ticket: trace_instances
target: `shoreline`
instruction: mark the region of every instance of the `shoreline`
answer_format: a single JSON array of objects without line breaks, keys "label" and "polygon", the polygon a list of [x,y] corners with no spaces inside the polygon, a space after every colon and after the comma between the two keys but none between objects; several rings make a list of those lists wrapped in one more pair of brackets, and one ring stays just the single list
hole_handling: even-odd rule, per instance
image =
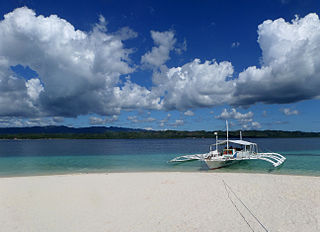
[{"label": "shoreline", "polygon": [[299,174],[275,173],[255,172],[216,172],[208,170],[209,171],[193,171],[195,170],[187,171],[171,171],[163,170],[165,171],[160,171],[156,170],[158,171],[131,171],[123,172],[125,171],[105,172],[86,172],[64,173],[58,173],[46,174],[24,175],[15,175],[1,176],[0,174],[0,179],[7,178],[14,178],[35,177],[39,177],[62,176],[66,176],[89,175],[102,174],[100,175],[115,174],[141,174],[146,173],[144,174],[157,173],[179,173],[184,174],[182,173],[207,174],[213,174],[211,175],[220,174],[242,174],[255,175],[286,176],[307,177],[316,177],[320,178],[320,174],[318,175],[313,175],[305,174],[307,175]]},{"label": "shoreline", "polygon": [[0,178],[0,222],[3,230],[8,232],[29,231],[102,231],[213,231],[240,231],[264,231],[262,225],[270,231],[320,231],[320,177],[265,174],[252,175],[251,173],[217,173],[183,172],[136,172],[134,173],[90,173],[59,175]]},{"label": "shoreline", "polygon": [[[144,139],[147,140],[151,140],[180,139],[210,139],[214,140],[215,138],[214,136],[202,137],[204,136],[197,137],[191,136],[187,136],[183,137],[125,137],[121,138],[117,137],[44,137],[34,138],[30,137],[26,138],[24,137],[20,138],[16,137],[14,138],[6,138],[0,137],[0,141],[18,141],[23,140],[21,141],[28,140],[140,140]],[[320,134],[315,136],[246,136],[247,139],[301,139],[316,138],[320,138]],[[230,137],[230,139],[234,138],[238,138],[235,135],[234,137]],[[308,133],[310,132],[306,132],[304,133]],[[318,133],[320,132],[315,132]]]},{"label": "shoreline", "polygon": [[213,175],[218,174],[238,174],[259,175],[280,176],[286,176],[307,177],[316,177],[320,178],[320,173],[319,175],[299,174],[276,173],[256,172],[222,172],[224,171],[215,172],[210,170],[196,171],[192,170],[188,171],[170,171],[166,170],[162,171],[156,170],[158,171],[126,171],[128,172],[123,171],[107,172],[108,171],[94,172],[90,172],[58,173],[46,174],[24,175],[10,175],[6,176],[4,175],[0,175],[0,179],[7,178],[14,178],[35,177],[39,177],[48,176],[46,177],[55,176],[63,176],[88,175],[92,175],[99,174],[103,175],[112,174],[141,174],[146,173],[144,174],[161,173],[179,173],[183,174],[183,173],[204,174],[209,174]]}]

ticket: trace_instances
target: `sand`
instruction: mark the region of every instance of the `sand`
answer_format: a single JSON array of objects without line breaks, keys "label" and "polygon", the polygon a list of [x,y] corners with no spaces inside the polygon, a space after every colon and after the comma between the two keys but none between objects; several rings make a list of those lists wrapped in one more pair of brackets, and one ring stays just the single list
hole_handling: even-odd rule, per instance
[{"label": "sand", "polygon": [[110,174],[88,174],[47,176],[0,178],[0,231],[10,232],[27,231],[54,231],[58,232],[83,231],[101,232],[110,231],[213,231],[320,231],[320,177],[274,175],[264,174],[208,173],[114,173]]}]

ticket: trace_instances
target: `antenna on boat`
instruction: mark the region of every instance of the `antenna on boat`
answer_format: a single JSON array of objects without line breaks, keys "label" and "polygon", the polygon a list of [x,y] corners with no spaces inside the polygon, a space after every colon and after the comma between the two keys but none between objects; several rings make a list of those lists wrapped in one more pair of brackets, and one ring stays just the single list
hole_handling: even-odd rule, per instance
[{"label": "antenna on boat", "polygon": [[242,140],[242,131],[240,129],[240,140]]},{"label": "antenna on boat", "polygon": [[228,121],[226,119],[226,123],[227,137],[227,149],[229,148],[228,144],[229,146],[228,140],[228,136],[229,138],[228,133]]}]

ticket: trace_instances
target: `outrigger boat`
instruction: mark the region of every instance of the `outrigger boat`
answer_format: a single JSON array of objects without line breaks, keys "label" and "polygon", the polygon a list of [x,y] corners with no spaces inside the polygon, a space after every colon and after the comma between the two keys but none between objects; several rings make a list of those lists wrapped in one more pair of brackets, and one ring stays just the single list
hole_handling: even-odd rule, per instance
[{"label": "outrigger boat", "polygon": [[248,160],[263,160],[271,163],[275,167],[277,167],[283,163],[286,159],[285,157],[278,153],[264,153],[258,152],[258,147],[256,143],[249,142],[242,139],[241,130],[240,133],[240,140],[229,140],[228,135],[228,124],[226,121],[227,129],[227,139],[219,141],[217,132],[215,132],[216,138],[216,143],[211,145],[209,152],[204,154],[186,155],[180,156],[173,159],[168,162],[182,162],[198,160],[205,162],[209,169],[216,169],[224,167],[241,161]]}]

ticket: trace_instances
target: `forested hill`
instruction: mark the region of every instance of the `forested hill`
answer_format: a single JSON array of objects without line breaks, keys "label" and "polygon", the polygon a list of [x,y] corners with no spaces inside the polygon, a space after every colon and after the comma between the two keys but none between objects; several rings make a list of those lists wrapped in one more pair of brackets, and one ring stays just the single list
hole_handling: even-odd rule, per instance
[{"label": "forested hill", "polygon": [[[78,128],[63,126],[46,126],[42,127],[36,126],[38,127],[22,127],[0,128],[0,139],[25,139],[58,138],[83,139],[124,139],[147,138],[214,138],[215,136],[212,131],[180,131],[176,130],[154,131],[139,129],[116,127],[88,127]],[[283,138],[306,137],[320,137],[320,132],[283,131],[279,130],[250,130],[242,132],[244,138]],[[229,131],[229,138],[238,138],[240,131]],[[219,137],[224,138],[226,133],[225,131],[218,131]]]},{"label": "forested hill", "polygon": [[0,135],[9,134],[101,134],[109,132],[134,132],[145,131],[142,129],[137,129],[118,127],[86,127],[78,128],[63,126],[35,126],[33,127],[12,127],[0,128]]}]

